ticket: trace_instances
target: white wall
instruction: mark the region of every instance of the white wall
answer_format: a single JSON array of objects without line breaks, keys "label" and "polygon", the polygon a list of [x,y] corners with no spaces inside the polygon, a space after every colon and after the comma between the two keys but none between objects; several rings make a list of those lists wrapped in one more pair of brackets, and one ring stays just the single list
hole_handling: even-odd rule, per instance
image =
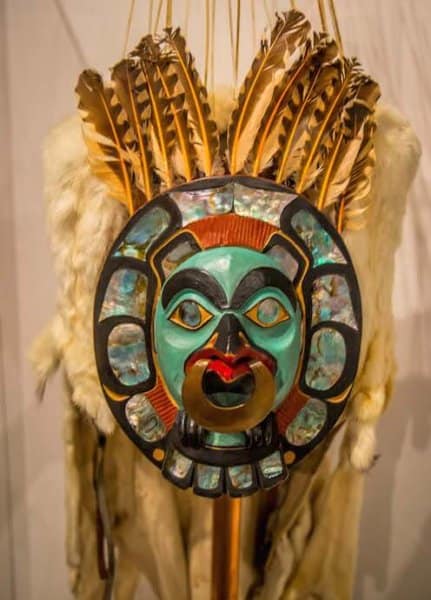
[{"label": "white wall", "polygon": [[[61,386],[51,386],[42,405],[37,403],[26,355],[30,343],[52,313],[55,300],[55,283],[45,229],[42,198],[41,141],[49,128],[75,109],[73,89],[78,72],[88,64],[104,70],[121,55],[127,18],[126,0],[62,0],[66,21],[60,17],[57,0],[0,0],[0,127],[1,253],[2,285],[1,306],[2,356],[4,402],[0,396],[0,423],[7,411],[7,427],[0,429],[0,598],[26,600],[68,598],[64,551],[63,462],[61,435]],[[391,407],[381,424],[379,447],[382,457],[368,479],[362,524],[356,600],[419,600],[431,597],[431,519],[429,465],[431,458],[430,381],[431,285],[428,272],[431,249],[426,229],[431,226],[429,191],[431,149],[428,105],[431,99],[431,73],[429,67],[431,23],[431,3],[427,0],[345,0],[338,2],[346,48],[357,54],[381,83],[385,99],[399,107],[414,124],[425,149],[420,173],[411,195],[403,245],[399,254],[395,300],[400,362],[398,389]],[[229,43],[220,45],[216,58],[216,75],[219,82],[231,79]],[[191,46],[198,54],[204,39],[197,39],[204,0],[192,0],[190,28],[194,30]],[[137,0],[131,43],[145,32],[148,0]],[[218,2],[217,36],[227,41],[225,2]],[[244,44],[252,45],[251,27],[246,21],[242,32]],[[5,484],[7,455],[12,476],[9,489]],[[244,52],[240,63],[245,69],[251,52]],[[13,521],[8,528],[8,498],[13,512]],[[278,0],[278,8],[285,8],[289,2]],[[260,12],[257,23],[264,22]]]}]

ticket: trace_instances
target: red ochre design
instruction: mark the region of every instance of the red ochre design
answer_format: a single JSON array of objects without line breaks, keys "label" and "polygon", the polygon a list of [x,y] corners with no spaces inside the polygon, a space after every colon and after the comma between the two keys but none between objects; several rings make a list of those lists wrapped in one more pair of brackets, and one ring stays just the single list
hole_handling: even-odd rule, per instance
[{"label": "red ochre design", "polygon": [[226,246],[241,246],[246,247],[260,251],[264,248],[270,236],[278,230],[278,228],[266,222],[251,218],[232,214],[208,217],[192,223],[187,226],[187,229],[195,235],[203,249]]},{"label": "red ochre design", "polygon": [[150,401],[153,407],[160,417],[165,425],[168,431],[171,429],[174,423],[178,410],[172,403],[169,398],[161,381],[158,380],[154,388],[145,394]]},{"label": "red ochre design", "polygon": [[299,390],[297,386],[295,386],[284,401],[276,411],[276,418],[279,434],[284,435],[287,427],[293,420],[301,409],[303,408],[309,399],[309,397]]}]

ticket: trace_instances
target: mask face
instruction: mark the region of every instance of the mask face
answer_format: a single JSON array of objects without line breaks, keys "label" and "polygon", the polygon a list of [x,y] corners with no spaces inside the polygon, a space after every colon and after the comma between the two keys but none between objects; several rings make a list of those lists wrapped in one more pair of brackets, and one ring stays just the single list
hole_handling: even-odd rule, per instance
[{"label": "mask face", "polygon": [[225,492],[239,496],[274,485],[287,477],[288,467],[310,451],[334,425],[345,404],[356,371],[360,339],[360,305],[356,279],[344,244],[325,218],[300,198],[275,185],[259,180],[231,177],[213,181],[203,181],[176,189],[153,201],[133,217],[111,251],[100,280],[95,310],[95,335],[98,369],[107,401],[123,429],[172,482],[182,487],[193,486],[196,493],[212,497]]},{"label": "mask face", "polygon": [[[292,283],[283,273],[274,259],[249,249],[237,247],[227,247],[203,251],[186,260],[167,280],[157,303],[155,319],[155,344],[160,370],[166,387],[178,406],[184,410],[184,396],[186,379],[192,379],[200,364],[207,363],[196,392],[213,404],[216,423],[204,422],[208,429],[217,431],[217,406],[223,421],[223,413],[230,414],[226,427],[233,431],[241,431],[244,411],[239,409],[252,402],[257,393],[256,382],[251,365],[259,365],[266,378],[268,389],[265,415],[282,403],[293,385],[298,366],[301,347],[301,313]],[[263,412],[257,407],[256,414],[245,419],[249,428],[257,425]],[[195,418],[199,423],[199,409]],[[274,390],[272,399],[269,389]]]}]

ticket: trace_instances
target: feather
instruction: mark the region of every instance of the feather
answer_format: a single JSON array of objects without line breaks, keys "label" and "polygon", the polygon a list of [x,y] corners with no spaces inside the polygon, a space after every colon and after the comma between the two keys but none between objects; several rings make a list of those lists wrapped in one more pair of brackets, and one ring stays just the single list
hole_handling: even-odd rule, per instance
[{"label": "feather", "polygon": [[171,64],[178,78],[178,84],[184,96],[184,106],[187,112],[188,123],[193,133],[193,142],[195,147],[199,168],[206,176],[213,175],[218,164],[219,140],[216,124],[211,117],[211,113],[207,98],[207,93],[194,66],[194,59],[186,48],[186,42],[179,29],[174,30],[166,29],[166,43],[171,52]]},{"label": "feather", "polygon": [[337,79],[341,65],[336,44],[332,41],[325,39],[314,50],[311,57],[309,69],[295,88],[289,100],[289,112],[286,112],[282,122],[282,128],[283,132],[280,136],[279,142],[280,150],[276,158],[277,170],[276,180],[279,184],[291,177],[295,177],[303,160],[304,150],[310,140],[312,129],[318,124],[326,105],[334,92],[334,83]]},{"label": "feather", "polygon": [[[153,63],[143,50],[145,50],[145,46],[143,46],[140,55],[140,64],[141,72],[136,80],[136,84],[139,95],[138,100],[142,105],[145,113],[145,107],[148,103],[150,107],[151,137],[154,160],[156,169],[159,176],[167,188],[172,187],[173,182],[172,165],[171,155],[174,148],[175,134],[173,123],[173,119],[169,109],[169,102],[165,95],[163,87],[158,76],[158,72]],[[150,35],[145,42],[150,44]]]},{"label": "feather", "polygon": [[340,232],[346,228],[353,229],[358,229],[364,225],[364,217],[370,205],[371,200],[370,195],[376,158],[373,141],[375,129],[375,125],[374,118],[370,118],[364,125],[362,144],[360,148],[355,162],[352,168],[348,185],[338,206],[337,223],[337,228]]},{"label": "feather", "polygon": [[338,52],[335,43],[329,43],[326,37],[318,36],[314,48],[309,40],[305,43],[299,58],[284,75],[274,91],[273,96],[260,124],[253,149],[251,153],[252,174],[257,177],[261,171],[267,168],[269,162],[279,148],[278,143],[282,127],[283,116],[288,115],[291,121],[300,108],[300,102],[303,97],[303,93],[307,88],[311,79],[317,68],[334,60]]},{"label": "feather", "polygon": [[[340,108],[342,107],[346,96],[349,92],[349,87],[360,72],[360,66],[356,60],[343,59],[341,63],[341,67],[338,78],[335,82],[335,89],[329,100],[322,98],[322,106],[315,114],[317,117],[317,123],[311,122],[310,127],[311,132],[309,141],[304,148],[304,155],[296,186],[296,191],[301,194],[312,185],[320,173],[323,158],[322,153],[329,151],[324,142],[331,144],[330,133],[333,129],[334,121],[339,121]],[[338,122],[334,126],[339,127]]]},{"label": "feather", "polygon": [[136,207],[143,203],[142,193],[133,186],[133,179],[131,171],[131,158],[128,150],[124,145],[122,140],[128,128],[128,124],[124,121],[119,125],[118,120],[121,107],[113,105],[113,90],[104,87],[101,76],[97,72],[90,70],[84,70],[80,76],[77,84],[76,91],[79,97],[79,108],[84,124],[83,131],[89,154],[89,162],[94,174],[99,177],[107,184],[110,194],[126,206],[130,214],[134,214]]},{"label": "feather", "polygon": [[115,93],[127,116],[128,121],[131,127],[127,134],[127,139],[132,141],[138,152],[138,175],[136,178],[137,185],[142,188],[148,201],[153,197],[153,191],[152,172],[153,162],[148,135],[148,119],[144,119],[140,118],[143,108],[138,102],[138,98],[134,84],[138,75],[139,71],[135,62],[129,59],[125,59],[118,63],[113,67],[111,76],[114,86]]},{"label": "feather", "polygon": [[299,11],[292,10],[278,17],[270,38],[269,42],[262,42],[260,50],[254,61],[250,70],[245,79],[239,94],[237,106],[233,113],[228,131],[228,141],[231,173],[236,173],[243,168],[253,144],[260,122],[259,112],[263,112],[280,77],[279,71],[286,68],[286,57],[292,54],[307,38],[311,25]]},{"label": "feather", "polygon": [[152,39],[147,37],[142,40],[137,50],[145,55],[150,60],[157,72],[164,94],[170,105],[170,113],[172,114],[175,131],[175,140],[177,145],[174,151],[174,170],[186,181],[191,181],[196,174],[196,169],[195,160],[196,154],[191,139],[192,134],[187,121],[187,114],[185,108],[185,93],[178,93],[178,76],[172,63],[172,55],[168,53],[161,54],[159,46]]},{"label": "feather", "polygon": [[357,79],[352,87],[353,98],[347,102],[342,112],[341,121],[341,126],[336,135],[335,141],[329,154],[326,159],[322,175],[316,182],[316,187],[319,191],[316,204],[317,208],[322,211],[340,199],[346,190],[352,175],[352,169],[357,158],[364,139],[365,124],[372,113],[376,102],[379,96],[379,88],[372,80],[361,74]]}]

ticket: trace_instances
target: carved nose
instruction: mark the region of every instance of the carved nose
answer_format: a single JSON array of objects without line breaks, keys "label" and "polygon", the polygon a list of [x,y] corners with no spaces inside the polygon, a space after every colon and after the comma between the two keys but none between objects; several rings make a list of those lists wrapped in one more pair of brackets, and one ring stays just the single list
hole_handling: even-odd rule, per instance
[{"label": "carved nose", "polygon": [[237,318],[232,314],[225,314],[222,318],[215,332],[218,334],[215,346],[216,349],[225,354],[236,354],[244,345],[244,339],[247,339],[246,335]]}]

